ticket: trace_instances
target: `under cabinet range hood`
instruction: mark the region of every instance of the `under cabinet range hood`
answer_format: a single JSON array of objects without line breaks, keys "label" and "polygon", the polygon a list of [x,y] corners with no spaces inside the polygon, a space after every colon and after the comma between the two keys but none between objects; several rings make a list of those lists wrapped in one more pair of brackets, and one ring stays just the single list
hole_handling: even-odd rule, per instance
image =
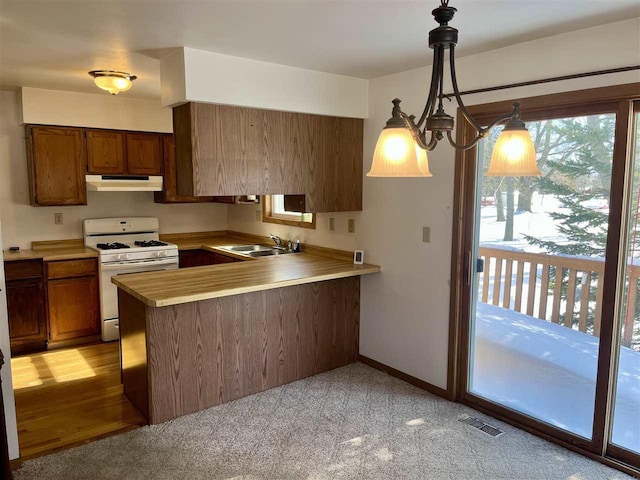
[{"label": "under cabinet range hood", "polygon": [[88,191],[154,191],[162,191],[163,185],[163,176],[146,176],[142,175],[132,176],[100,175],[86,175],[86,183]]}]

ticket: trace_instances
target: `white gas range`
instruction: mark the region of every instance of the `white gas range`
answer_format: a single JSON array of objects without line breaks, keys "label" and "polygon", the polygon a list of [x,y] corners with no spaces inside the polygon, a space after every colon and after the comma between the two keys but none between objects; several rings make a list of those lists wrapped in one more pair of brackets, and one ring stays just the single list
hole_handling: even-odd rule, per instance
[{"label": "white gas range", "polygon": [[85,246],[99,251],[100,294],[102,329],[102,341],[113,341],[119,338],[117,287],[111,283],[111,277],[116,275],[173,269],[177,269],[179,264],[178,246],[159,240],[159,223],[157,218],[145,217],[89,219],[84,221],[84,240]]}]

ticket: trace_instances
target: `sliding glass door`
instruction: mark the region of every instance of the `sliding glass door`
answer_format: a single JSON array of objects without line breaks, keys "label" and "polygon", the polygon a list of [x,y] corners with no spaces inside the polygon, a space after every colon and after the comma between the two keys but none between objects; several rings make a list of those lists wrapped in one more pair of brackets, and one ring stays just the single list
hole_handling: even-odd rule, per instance
[{"label": "sliding glass door", "polygon": [[528,127],[537,150],[541,178],[484,177],[499,130],[483,141],[478,150],[475,256],[477,273],[474,277],[474,307],[471,312],[471,331],[468,389],[471,393],[586,439],[591,439],[593,427],[606,244],[613,157],[615,113],[600,113],[529,122]]},{"label": "sliding glass door", "polygon": [[640,104],[636,102],[633,125],[633,143],[630,170],[631,178],[628,199],[626,239],[623,239],[623,257],[627,260],[624,265],[624,282],[622,286],[621,305],[618,314],[620,318],[620,326],[618,334],[617,371],[613,409],[613,420],[611,436],[611,446],[621,457],[630,458],[634,455],[640,455],[640,299],[639,290],[640,268],[640,115],[639,111]]},{"label": "sliding glass door", "polygon": [[[457,367],[452,369],[457,399],[575,448],[640,468],[640,175],[638,109],[633,107],[640,85],[630,85],[522,100],[524,117],[536,147],[541,177],[485,177],[498,129],[474,149],[457,155],[457,207],[462,222],[454,230],[454,258],[453,320]],[[502,103],[472,107],[474,117],[491,119],[502,107]],[[474,135],[468,124],[457,136],[460,144]]]}]

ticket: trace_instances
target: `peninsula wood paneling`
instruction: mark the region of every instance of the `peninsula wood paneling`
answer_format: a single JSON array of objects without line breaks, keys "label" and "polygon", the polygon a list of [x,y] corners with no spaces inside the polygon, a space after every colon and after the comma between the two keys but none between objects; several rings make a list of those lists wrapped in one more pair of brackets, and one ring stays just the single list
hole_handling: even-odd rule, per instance
[{"label": "peninsula wood paneling", "polygon": [[[147,307],[124,292],[120,293],[123,370],[134,364],[136,369],[124,374],[125,392],[136,405],[145,398],[140,386],[144,381],[143,368],[148,368],[149,390],[149,421],[153,424],[161,422],[355,362],[358,354],[359,310],[359,276],[195,302],[160,308]],[[142,344],[140,328],[146,323],[146,347]],[[146,352],[146,359],[139,358],[142,352]],[[138,386],[129,388],[130,381]],[[130,357],[139,359],[132,363]]]}]

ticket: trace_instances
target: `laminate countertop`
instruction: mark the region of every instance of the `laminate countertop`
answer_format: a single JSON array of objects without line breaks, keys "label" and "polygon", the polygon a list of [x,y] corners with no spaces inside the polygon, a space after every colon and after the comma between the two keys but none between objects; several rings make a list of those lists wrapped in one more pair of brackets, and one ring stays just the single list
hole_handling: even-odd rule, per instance
[{"label": "laminate countertop", "polygon": [[265,257],[249,262],[240,262],[163,271],[117,276],[112,278],[112,283],[150,307],[162,307],[258,291],[381,272],[381,267],[374,265],[356,265],[346,260],[302,253]]},{"label": "laminate countertop", "polygon": [[5,250],[3,254],[4,261],[11,261],[41,259],[44,261],[49,261],[68,260],[88,258],[98,258],[98,252],[94,250],[84,247],[83,242],[80,238],[76,240],[46,241],[44,242],[33,242],[31,249],[20,250],[16,252]]}]

